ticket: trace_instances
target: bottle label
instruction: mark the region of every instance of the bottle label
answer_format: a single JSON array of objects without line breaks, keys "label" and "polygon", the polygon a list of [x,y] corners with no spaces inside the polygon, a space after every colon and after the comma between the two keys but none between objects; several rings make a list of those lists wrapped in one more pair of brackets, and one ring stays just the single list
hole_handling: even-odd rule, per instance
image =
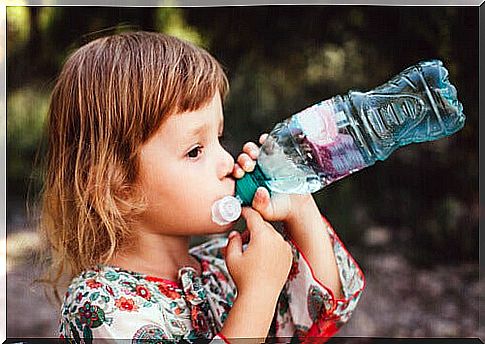
[{"label": "bottle label", "polygon": [[331,98],[308,108],[295,115],[291,122],[291,127],[299,127],[302,132],[300,143],[300,150],[307,154],[309,161],[311,161],[314,170],[321,180],[321,184],[325,185],[363,168],[366,164],[364,158],[361,153],[348,129],[349,124],[348,119],[344,111],[336,106],[332,98]]},{"label": "bottle label", "polygon": [[314,105],[302,111],[295,115],[301,129],[308,139],[317,144],[324,145],[333,142],[337,136],[338,132],[335,115],[334,114],[332,101],[330,99]]}]

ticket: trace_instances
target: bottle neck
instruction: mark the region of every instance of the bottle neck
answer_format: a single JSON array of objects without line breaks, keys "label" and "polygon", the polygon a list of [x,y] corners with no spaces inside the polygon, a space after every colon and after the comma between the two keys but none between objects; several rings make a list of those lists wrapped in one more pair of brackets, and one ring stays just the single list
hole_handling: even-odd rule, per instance
[{"label": "bottle neck", "polygon": [[236,181],[236,192],[235,196],[240,202],[244,206],[251,205],[256,191],[259,186],[263,186],[270,190],[266,183],[266,178],[259,165],[260,164],[256,164],[255,169],[251,172],[246,172],[244,176]]}]

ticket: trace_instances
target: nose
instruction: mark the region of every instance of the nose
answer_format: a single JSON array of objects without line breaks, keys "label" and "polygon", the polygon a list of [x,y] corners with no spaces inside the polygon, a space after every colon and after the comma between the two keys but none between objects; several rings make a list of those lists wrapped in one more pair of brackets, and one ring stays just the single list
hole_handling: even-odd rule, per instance
[{"label": "nose", "polygon": [[219,146],[220,148],[220,157],[218,161],[218,169],[217,167],[218,178],[221,180],[230,175],[231,175],[234,167],[234,159],[231,154],[227,151],[221,146]]}]

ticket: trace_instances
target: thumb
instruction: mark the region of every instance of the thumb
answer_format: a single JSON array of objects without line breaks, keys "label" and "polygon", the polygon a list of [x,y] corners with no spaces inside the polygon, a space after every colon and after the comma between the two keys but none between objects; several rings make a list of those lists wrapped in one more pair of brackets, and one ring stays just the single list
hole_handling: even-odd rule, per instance
[{"label": "thumb", "polygon": [[229,235],[227,245],[225,249],[225,257],[226,261],[231,261],[234,259],[236,259],[242,255],[242,239],[240,233],[236,231],[232,231]]}]

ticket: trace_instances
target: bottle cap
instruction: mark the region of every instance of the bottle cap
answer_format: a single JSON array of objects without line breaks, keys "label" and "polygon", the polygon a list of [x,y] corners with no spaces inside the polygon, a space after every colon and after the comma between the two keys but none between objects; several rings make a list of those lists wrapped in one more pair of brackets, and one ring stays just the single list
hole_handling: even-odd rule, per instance
[{"label": "bottle cap", "polygon": [[259,165],[260,164],[256,164],[255,169],[251,172],[246,172],[244,176],[236,181],[236,194],[241,200],[244,206],[252,204],[253,199],[258,187],[262,186],[266,187],[271,195],[271,191],[266,182],[266,178]]},{"label": "bottle cap", "polygon": [[214,203],[212,207],[212,220],[217,224],[222,226],[232,222],[236,220],[240,217],[242,209],[241,208],[241,203],[236,197],[230,196],[226,196]]}]

